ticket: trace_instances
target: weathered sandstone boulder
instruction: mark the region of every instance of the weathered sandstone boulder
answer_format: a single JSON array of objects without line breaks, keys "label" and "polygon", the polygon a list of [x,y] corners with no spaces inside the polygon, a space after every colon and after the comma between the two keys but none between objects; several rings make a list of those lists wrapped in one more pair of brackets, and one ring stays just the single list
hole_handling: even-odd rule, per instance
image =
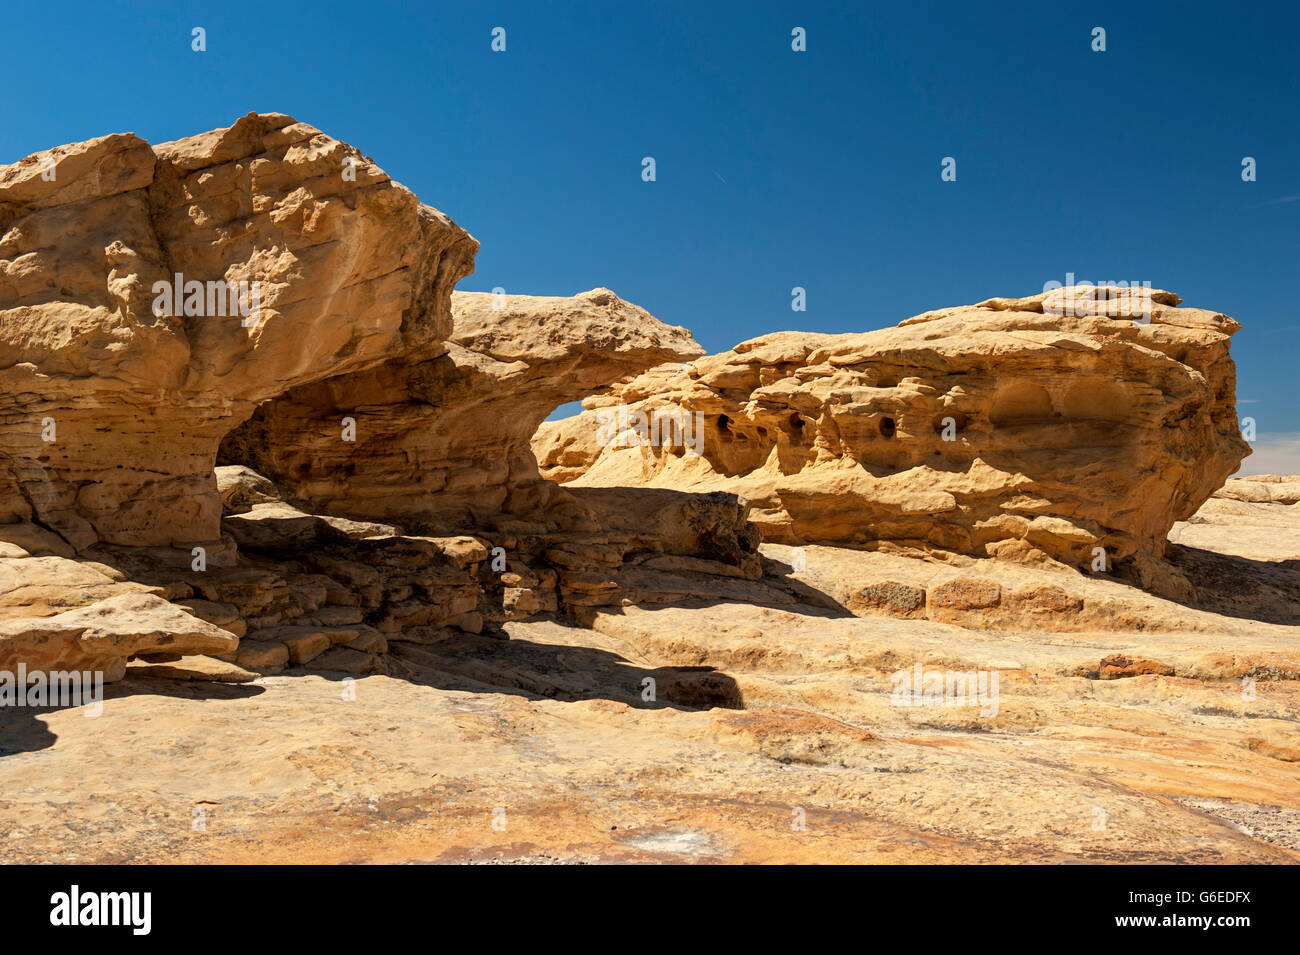
[{"label": "weathered sandstone boulder", "polygon": [[271,481],[249,468],[239,465],[216,467],[215,476],[223,510],[227,514],[245,513],[258,504],[279,502],[283,499],[280,492]]},{"label": "weathered sandstone boulder", "polygon": [[0,541],[7,525],[36,523],[80,550],[95,544],[180,546],[217,540],[221,509],[212,467],[219,440],[265,400],[315,379],[367,367],[418,346],[433,351],[451,329],[449,298],[455,281],[470,272],[477,242],[445,216],[420,202],[355,149],[285,115],[249,114],[231,127],[152,147],[132,134],[113,135],[40,153],[0,169],[0,444]]},{"label": "weathered sandstone boulder", "polygon": [[[1192,515],[1250,451],[1238,432],[1229,339],[1239,323],[1212,311],[1183,307],[1172,292],[1151,292],[1149,313],[1127,313],[1101,289],[1071,288],[1021,299],[993,299],[977,305],[927,312],[890,329],[858,334],[776,333],[684,366],[664,365],[585,401],[582,415],[543,426],[533,444],[544,474],[571,487],[639,485],[695,491],[727,490],[747,498],[765,539],[781,543],[828,542],[870,547],[899,545],[1032,562],[1061,562],[1086,571],[1099,567],[1165,593],[1187,595],[1187,582],[1161,560],[1170,526]],[[698,415],[704,431],[699,455],[683,444],[658,441],[657,417]]]}]

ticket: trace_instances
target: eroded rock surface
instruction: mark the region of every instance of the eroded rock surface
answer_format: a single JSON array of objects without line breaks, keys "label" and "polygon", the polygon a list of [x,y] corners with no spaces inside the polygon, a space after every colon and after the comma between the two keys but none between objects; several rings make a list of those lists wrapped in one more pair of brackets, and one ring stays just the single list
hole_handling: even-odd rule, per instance
[{"label": "eroded rock surface", "polygon": [[[416,346],[435,347],[451,329],[449,298],[454,281],[470,272],[477,244],[465,231],[391,179],[357,150],[285,115],[250,113],[231,127],[152,147],[132,134],[113,135],[36,154],[0,170],[0,394],[0,540],[8,523],[36,522],[79,550],[96,544],[168,546],[217,541],[221,508],[212,472],[218,441],[262,402],[298,384],[371,365]],[[243,305],[214,283],[249,283]],[[160,299],[181,275],[182,301]]]},{"label": "eroded rock surface", "polygon": [[[1213,311],[1182,307],[1173,293],[1153,291],[1148,315],[1125,312],[1095,289],[1078,288],[925,313],[890,329],[858,334],[776,333],[683,366],[663,365],[586,401],[584,414],[544,426],[533,443],[544,474],[573,487],[633,485],[691,490],[727,490],[746,497],[765,540],[790,544],[817,542],[873,547],[898,545],[1039,563],[1054,561],[1090,572],[1103,551],[1106,571],[1174,596],[1191,597],[1186,579],[1162,559],[1170,526],[1192,515],[1250,451],[1238,432],[1229,339],[1239,323]],[[700,414],[704,432],[700,455],[681,444],[654,443],[656,417]],[[1066,294],[1073,296],[1074,308],[1059,307]]]},{"label": "eroded rock surface", "polygon": [[1217,498],[1253,503],[1273,503],[1289,505],[1300,503],[1300,475],[1255,475],[1248,477],[1230,479],[1212,495]]},{"label": "eroded rock surface", "polygon": [[[57,148],[0,169],[0,382],[9,398],[0,407],[0,616],[29,624],[5,638],[14,659],[30,655],[40,620],[123,595],[168,600],[244,643],[222,653],[235,674],[313,663],[353,672],[381,672],[389,635],[429,642],[446,630],[629,599],[667,599],[683,586],[653,560],[665,555],[689,560],[692,572],[755,579],[761,574],[756,535],[735,496],[565,491],[539,475],[529,439],[553,408],[666,361],[697,357],[702,351],[686,330],[667,326],[603,288],[569,298],[457,293],[453,322],[452,286],[471,270],[478,243],[443,214],[421,203],[358,151],[284,115],[252,113],[230,127],[154,147],[128,133]],[[127,655],[166,667],[203,647],[172,644],[147,628],[108,669],[119,677]],[[66,642],[56,661],[74,663],[76,642]]]},{"label": "eroded rock surface", "polygon": [[235,650],[239,641],[235,636],[184,611],[158,596],[142,592],[116,595],[77,609],[38,619],[20,618],[0,620],[0,671],[16,672],[19,664],[25,664],[29,671],[74,670],[99,671],[104,680],[121,679],[126,660],[135,654],[162,651],[181,654],[221,653]]},{"label": "eroded rock surface", "polygon": [[[250,116],[231,128],[156,147],[124,135],[61,148],[0,169],[0,425],[0,833],[14,858],[32,861],[1038,861],[1293,862],[1300,850],[1298,479],[1263,476],[1219,486],[1247,450],[1236,434],[1229,319],[1155,292],[1148,322],[1091,297],[1080,315],[1055,316],[1060,294],[927,313],[888,331],[846,336],[774,334],[706,359],[688,335],[602,289],[563,299],[450,293],[477,245],[350,148],[281,115]],[[183,271],[187,279],[264,282],[257,318],[154,313],[151,284]],[[93,721],[68,702],[16,706],[6,675],[18,668],[92,671],[118,683]],[[631,411],[700,413],[706,426],[664,446],[606,447],[596,415],[625,402]],[[533,432],[554,407],[614,385],[583,417]],[[1108,572],[1080,575],[1098,546]],[[508,806],[508,831],[485,824]],[[1137,591],[1122,576],[1179,599]]]}]

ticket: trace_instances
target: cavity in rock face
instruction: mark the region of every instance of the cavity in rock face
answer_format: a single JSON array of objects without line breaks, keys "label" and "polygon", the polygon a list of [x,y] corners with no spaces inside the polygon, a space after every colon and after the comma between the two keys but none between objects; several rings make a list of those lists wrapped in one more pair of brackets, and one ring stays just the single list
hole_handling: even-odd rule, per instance
[{"label": "cavity in rock face", "polygon": [[[1114,573],[1173,596],[1187,596],[1186,582],[1161,559],[1170,526],[1194,513],[1250,452],[1238,431],[1229,337],[1241,326],[1221,314],[1180,305],[1173,293],[1152,291],[1139,316],[1086,287],[924,313],[891,329],[858,334],[779,333],[744,342],[731,351],[697,360],[690,375],[673,366],[662,366],[586,401],[583,415],[542,426],[533,445],[543,473],[571,488],[636,485],[730,491],[748,498],[765,540],[783,543],[823,542],[872,547],[900,545],[1031,562],[1062,562],[1086,572]],[[623,405],[648,417],[674,409],[699,414],[707,427],[702,455],[680,455],[659,446],[621,447],[598,440],[598,416]]]},{"label": "cavity in rock face", "polygon": [[[213,471],[219,441],[262,402],[323,377],[368,368],[415,348],[434,355],[451,330],[450,297],[455,281],[471,272],[478,243],[445,215],[421,203],[357,150],[285,115],[251,113],[227,128],[152,147],[130,133],[55,148],[0,169],[0,624],[0,667],[87,667],[117,680],[132,655],[234,653],[241,635],[273,620],[303,618],[321,582],[294,584],[291,570],[256,571],[237,559],[232,535],[222,533],[222,505]],[[357,615],[343,587],[333,588],[345,616]]]}]

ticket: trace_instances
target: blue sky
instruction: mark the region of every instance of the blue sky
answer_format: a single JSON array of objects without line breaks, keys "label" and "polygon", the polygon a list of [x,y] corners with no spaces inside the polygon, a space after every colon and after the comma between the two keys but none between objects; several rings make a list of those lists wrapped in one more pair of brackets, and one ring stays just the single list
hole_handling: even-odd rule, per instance
[{"label": "blue sky", "polygon": [[[460,288],[566,295],[604,284],[668,322],[688,326],[710,352],[778,328],[845,331],[880,328],[927,309],[1037,291],[1072,272],[1080,279],[1148,281],[1245,324],[1234,340],[1242,414],[1256,417],[1261,438],[1244,471],[1300,470],[1300,399],[1294,386],[1300,319],[1292,296],[1300,266],[1300,7],[1273,3],[697,3],[429,3],[414,9],[381,3],[12,4],[6,11],[8,93],[0,103],[0,163],[52,146],[128,129],[155,143],[226,125],[250,110],[286,112],[356,146],[483,242],[476,271]],[[939,180],[944,156],[957,159],[957,182]],[[794,285],[807,289],[807,312],[789,308]],[[207,52],[191,51],[191,29],[207,30]],[[807,30],[807,52],[791,51],[791,29]],[[506,52],[491,51],[491,30],[506,28]],[[1257,182],[1241,181],[1245,156],[1257,160]],[[645,155],[656,158],[656,182],[640,179]],[[1097,25],[1106,29],[1106,52],[1090,49]]]}]

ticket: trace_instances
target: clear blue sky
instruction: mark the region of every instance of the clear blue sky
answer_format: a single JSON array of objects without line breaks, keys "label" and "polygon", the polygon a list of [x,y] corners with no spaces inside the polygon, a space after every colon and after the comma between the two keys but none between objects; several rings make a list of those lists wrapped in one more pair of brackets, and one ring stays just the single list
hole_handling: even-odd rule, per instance
[{"label": "clear blue sky", "polygon": [[[1051,279],[1140,280],[1178,292],[1187,303],[1225,311],[1246,325],[1234,340],[1242,415],[1253,415],[1270,454],[1290,447],[1300,472],[1296,286],[1300,271],[1300,11],[1291,3],[880,3],[610,3],[303,4],[247,3],[13,3],[5,8],[7,93],[0,104],[0,163],[55,145],[128,129],[155,143],[226,125],[250,110],[286,112],[356,146],[483,242],[476,271],[460,288],[565,295],[604,284],[668,322],[688,326],[710,352],[773,329],[798,328],[837,332],[881,327],[930,308],[1039,291]],[[807,312],[790,311],[791,287],[807,288]],[[940,182],[940,160],[957,159],[957,182]],[[191,51],[191,28],[207,30],[207,53]],[[657,182],[641,181],[643,156],[656,157]],[[491,52],[491,30],[506,28],[506,53]],[[1257,159],[1257,182],[1240,179],[1244,156]],[[807,52],[790,50],[795,25],[807,30]],[[1091,51],[1094,26],[1106,28],[1107,52]]]}]

